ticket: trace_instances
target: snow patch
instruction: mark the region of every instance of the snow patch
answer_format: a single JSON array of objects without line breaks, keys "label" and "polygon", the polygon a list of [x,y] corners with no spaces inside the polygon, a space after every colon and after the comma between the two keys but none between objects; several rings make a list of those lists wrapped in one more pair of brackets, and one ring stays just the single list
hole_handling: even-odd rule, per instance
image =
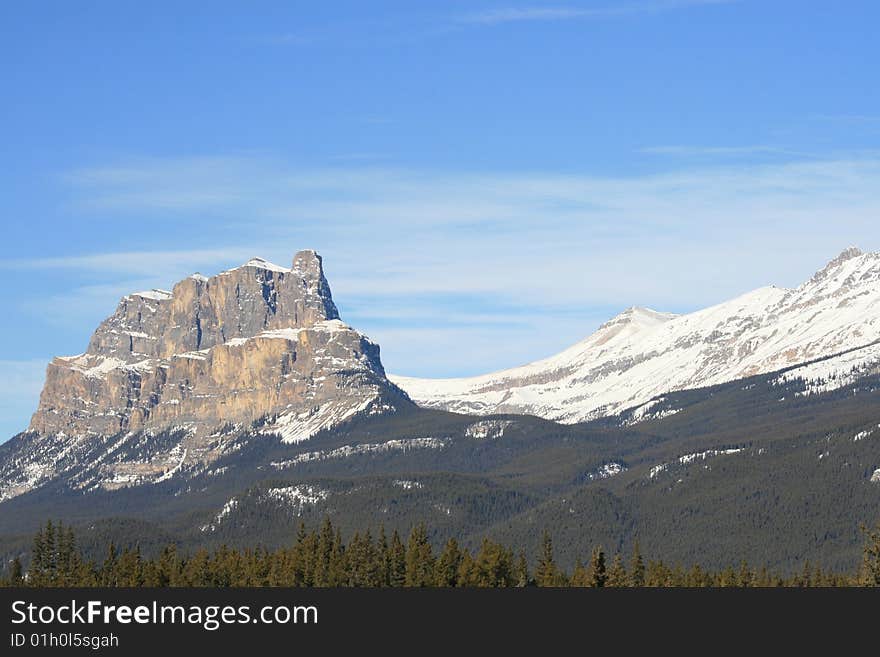
[{"label": "snow patch", "polygon": [[128,296],[139,297],[152,300],[161,301],[167,300],[172,298],[172,293],[168,291],[160,289],[154,289],[146,291],[136,292]]},{"label": "snow patch", "polygon": [[501,438],[504,434],[505,430],[514,423],[508,420],[487,420],[480,421],[468,426],[465,430],[465,436],[469,438],[478,439],[494,439]]},{"label": "snow patch", "polygon": [[603,465],[587,475],[587,479],[591,481],[608,479],[626,471],[627,467],[621,463],[617,462],[612,462]]},{"label": "snow patch", "polygon": [[281,470],[301,464],[311,462],[398,451],[404,452],[416,449],[441,449],[447,446],[451,440],[445,438],[423,437],[425,438],[399,439],[392,440],[381,443],[366,443],[354,445],[348,445],[334,449],[309,452],[295,456],[294,458],[279,462],[272,462],[271,465],[277,469]]},{"label": "snow patch", "polygon": [[[700,452],[683,455],[679,457],[673,462],[682,465],[688,465],[698,461],[720,456],[736,454],[743,452],[746,448],[730,448],[728,449],[713,449]],[[668,462],[653,466],[649,471],[648,477],[652,479],[669,468],[673,464]]]},{"label": "snow patch", "polygon": [[423,484],[421,482],[413,480],[394,480],[392,483],[393,486],[404,489],[404,490],[421,489],[423,488]]},{"label": "snow patch", "polygon": [[[861,431],[856,434],[852,437],[853,442],[858,442],[870,436],[874,433],[875,429],[871,428],[873,429],[869,429]],[[880,428],[880,425],[877,427]]]},{"label": "snow patch", "polygon": [[800,396],[819,394],[839,389],[854,383],[859,379],[875,371],[880,365],[880,344],[872,344],[837,356],[813,363],[808,364],[785,372],[776,379],[776,383],[785,383],[801,379],[805,386],[805,390],[796,394]]},{"label": "snow patch", "polygon": [[[628,309],[567,350],[549,358],[515,368],[471,378],[427,379],[393,376],[388,377],[420,405],[471,414],[528,413],[569,424],[612,415],[672,391],[704,387],[771,372],[843,352],[855,345],[870,345],[880,339],[880,252],[836,259],[797,289],[765,287],[709,308],[677,317],[637,308]],[[851,358],[871,357],[880,364],[880,344],[874,344]],[[823,372],[803,372],[799,375],[828,380]],[[846,356],[839,362],[842,374],[847,372]],[[800,376],[794,372],[785,377]]]},{"label": "snow patch", "polygon": [[301,514],[305,507],[309,506],[313,506],[327,499],[329,495],[329,491],[310,485],[295,485],[295,486],[271,488],[266,491],[266,498],[279,502],[292,508],[297,515]]},{"label": "snow patch", "polygon": [[329,402],[310,411],[298,413],[290,412],[282,414],[273,422],[261,428],[260,432],[264,434],[280,434],[283,443],[294,444],[306,441],[321,431],[340,425],[371,406],[376,398],[371,398],[356,403],[335,401]]},{"label": "snow patch", "polygon": [[665,397],[660,397],[641,405],[630,411],[630,415],[623,423],[624,426],[631,426],[644,421],[661,419],[676,414],[683,409],[678,409],[670,408],[658,410],[654,410],[657,406],[665,401]]}]

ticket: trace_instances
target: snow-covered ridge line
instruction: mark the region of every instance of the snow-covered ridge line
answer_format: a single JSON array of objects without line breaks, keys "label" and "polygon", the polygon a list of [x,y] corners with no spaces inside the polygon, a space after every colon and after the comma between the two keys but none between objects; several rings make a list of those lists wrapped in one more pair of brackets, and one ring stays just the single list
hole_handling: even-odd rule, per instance
[{"label": "snow-covered ridge line", "polygon": [[450,439],[446,438],[424,437],[423,438],[401,439],[390,440],[382,443],[366,443],[354,445],[347,445],[336,449],[308,452],[287,460],[270,463],[274,468],[281,470],[304,463],[386,452],[397,451],[408,451],[414,449],[441,449],[449,445]]},{"label": "snow-covered ridge line", "polygon": [[649,471],[648,478],[653,479],[659,474],[668,470],[670,466],[674,464],[683,465],[688,465],[699,460],[704,460],[719,456],[731,455],[743,452],[747,448],[743,447],[719,449],[711,449],[700,452],[687,454],[680,456],[672,462],[666,462],[653,466]]},{"label": "snow-covered ridge line", "polygon": [[155,288],[150,290],[132,293],[130,296],[137,297],[141,297],[147,299],[159,301],[164,301],[170,299],[173,294],[169,291]]},{"label": "snow-covered ridge line", "polygon": [[620,413],[669,392],[705,387],[777,371],[880,341],[880,253],[865,253],[849,248],[804,283],[793,289],[767,286],[697,312],[678,316],[632,307],[601,326],[595,333],[555,356],[519,367],[475,377],[454,379],[424,379],[396,376],[388,377],[422,406],[475,414],[526,413],[569,424]]}]

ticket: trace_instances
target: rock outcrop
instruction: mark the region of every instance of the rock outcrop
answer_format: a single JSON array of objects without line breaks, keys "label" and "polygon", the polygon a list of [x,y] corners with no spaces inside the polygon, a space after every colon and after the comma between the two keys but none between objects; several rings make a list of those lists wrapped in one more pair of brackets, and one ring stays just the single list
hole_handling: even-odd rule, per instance
[{"label": "rock outcrop", "polygon": [[377,345],[340,320],[318,254],[311,250],[297,253],[289,270],[259,259],[209,278],[196,274],[176,284],[171,292],[156,290],[124,296],[113,315],[100,324],[83,355],[55,358],[48,366],[45,385],[29,427],[33,449],[12,468],[0,467],[0,490],[23,492],[36,482],[56,475],[66,456],[106,437],[177,431],[181,440],[172,448],[151,455],[148,460],[102,459],[104,475],[87,478],[87,484],[108,487],[154,480],[195,464],[208,464],[224,452],[224,436],[248,428],[280,435],[285,442],[299,442],[360,412],[378,413],[394,409],[387,399],[406,400],[386,378]]}]

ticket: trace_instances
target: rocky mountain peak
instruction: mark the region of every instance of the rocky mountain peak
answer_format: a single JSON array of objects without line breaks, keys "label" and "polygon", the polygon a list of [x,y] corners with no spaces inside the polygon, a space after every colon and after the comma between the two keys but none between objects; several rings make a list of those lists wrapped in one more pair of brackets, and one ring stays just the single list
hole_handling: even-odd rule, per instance
[{"label": "rocky mountain peak", "polygon": [[841,253],[831,260],[811,278],[811,282],[823,280],[838,270],[844,265],[849,262],[864,255],[862,250],[854,246],[850,246],[842,251]]},{"label": "rocky mountain peak", "polygon": [[[175,457],[182,463],[209,462],[223,452],[221,427],[235,426],[238,432],[258,421],[264,433],[278,433],[287,441],[301,441],[360,412],[388,412],[395,409],[386,400],[410,403],[385,377],[377,345],[340,320],[319,256],[314,250],[297,252],[289,270],[259,258],[213,276],[193,275],[175,284],[171,291],[152,290],[124,296],[113,314],[100,324],[82,355],[55,358],[47,368],[46,381],[28,431],[65,450],[92,438],[165,431],[176,426],[185,436],[178,452],[159,454],[148,463],[118,464],[112,468],[113,476],[140,483],[165,474]],[[32,455],[47,472],[54,472],[55,465],[43,463],[46,445]]]},{"label": "rocky mountain peak", "polygon": [[193,275],[175,284],[171,292],[155,290],[127,295],[120,301],[115,313],[101,324],[90,341],[86,353],[117,358],[133,364],[147,358],[162,358],[177,354],[209,348],[237,338],[250,338],[265,330],[309,327],[319,322],[337,319],[339,315],[321,265],[321,258],[313,251],[302,251],[295,256],[292,268],[288,270],[260,258],[254,258],[243,265],[209,278],[201,275]]},{"label": "rocky mountain peak", "polygon": [[671,313],[659,312],[645,307],[637,306],[630,306],[600,326],[598,330],[601,331],[611,329],[617,327],[628,326],[634,328],[646,328],[653,327],[675,318],[678,315]]}]

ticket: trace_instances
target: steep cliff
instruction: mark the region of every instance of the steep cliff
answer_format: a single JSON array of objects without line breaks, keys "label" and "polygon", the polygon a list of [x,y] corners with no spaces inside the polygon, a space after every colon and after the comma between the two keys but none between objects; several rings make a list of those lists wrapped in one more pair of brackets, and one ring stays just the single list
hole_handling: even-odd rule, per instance
[{"label": "steep cliff", "polygon": [[173,431],[181,438],[170,448],[152,452],[149,459],[100,458],[101,475],[83,479],[83,484],[111,487],[145,482],[210,462],[223,453],[229,441],[243,429],[257,427],[262,434],[278,434],[285,442],[298,442],[357,414],[393,411],[392,397],[398,405],[408,401],[385,377],[377,345],[340,320],[318,254],[311,250],[297,253],[289,270],[259,259],[209,278],[196,274],[176,284],[171,292],[156,290],[128,295],[96,330],[84,354],[55,358],[47,368],[46,382],[28,430],[31,446],[13,463],[0,464],[0,499],[18,494],[59,473],[77,452],[93,454],[95,443]]}]

